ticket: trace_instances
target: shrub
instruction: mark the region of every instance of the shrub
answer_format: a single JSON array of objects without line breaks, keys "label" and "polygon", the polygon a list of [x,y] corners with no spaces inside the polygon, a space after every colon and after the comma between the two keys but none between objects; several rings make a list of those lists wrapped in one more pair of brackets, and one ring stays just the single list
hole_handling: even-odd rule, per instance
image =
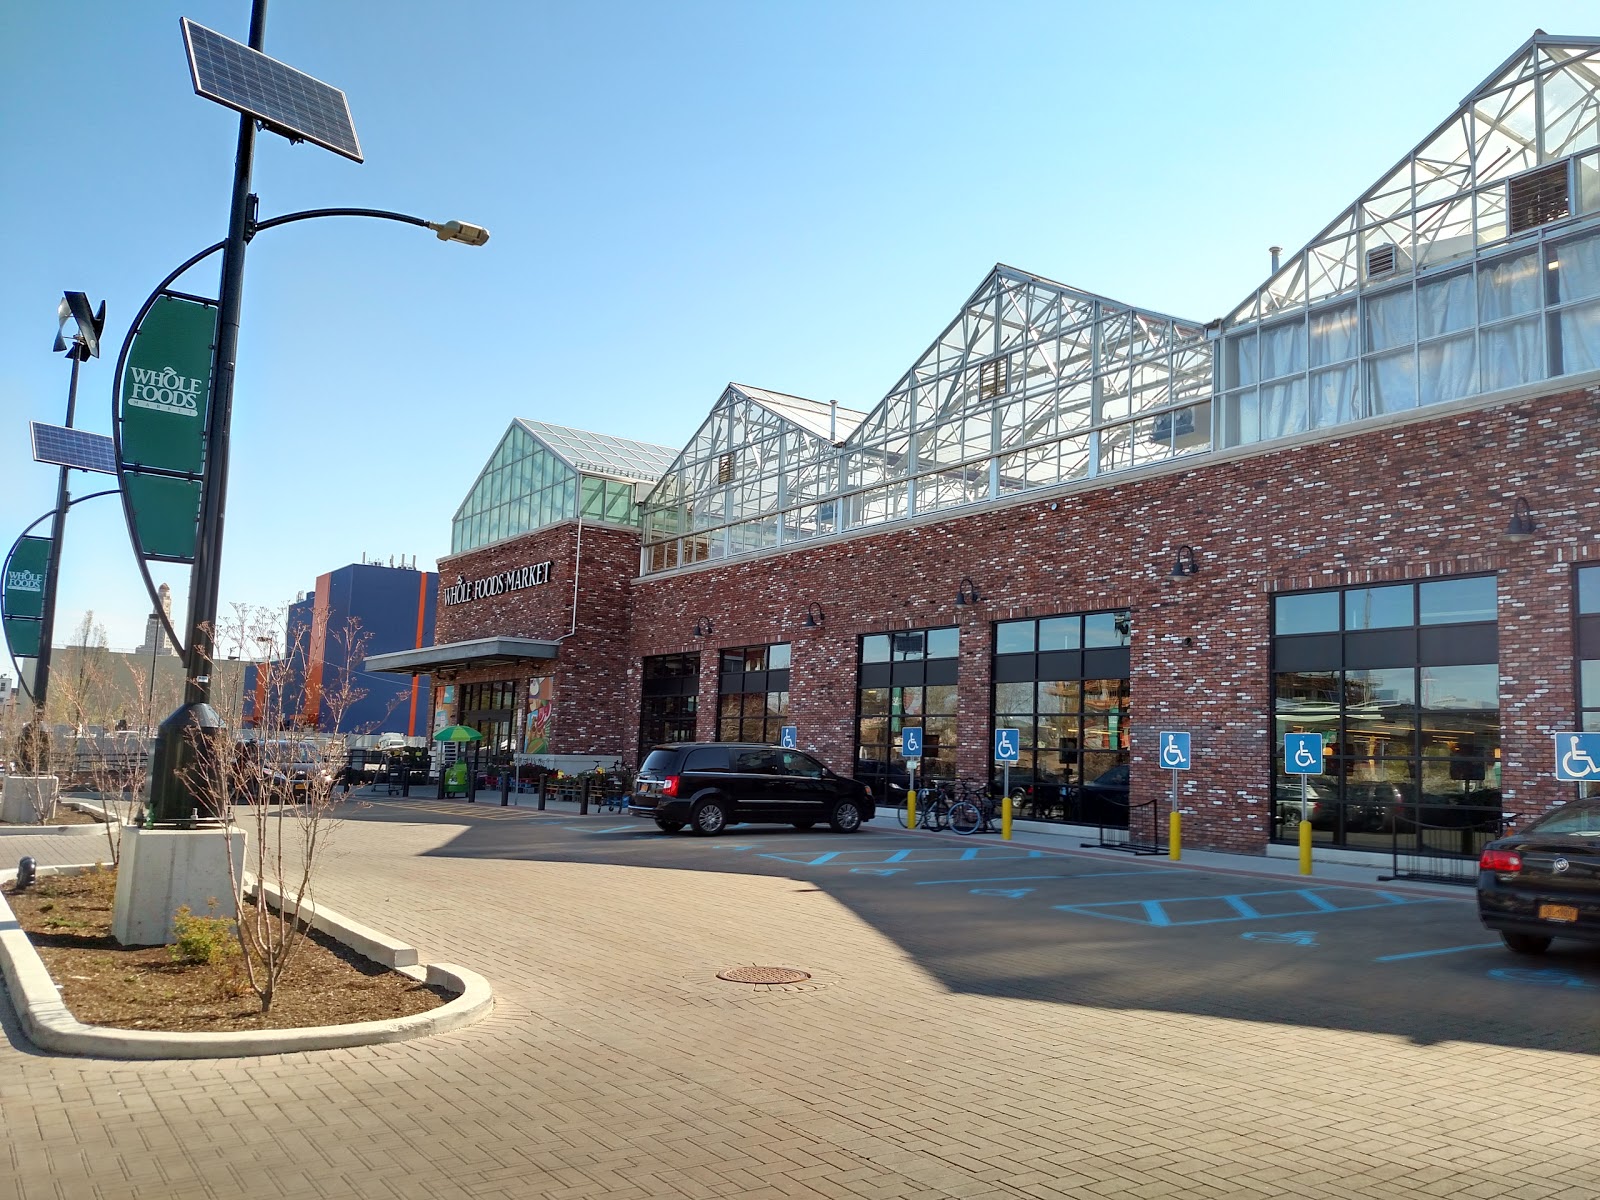
[{"label": "shrub", "polygon": [[239,953],[239,947],[235,935],[235,923],[232,919],[214,916],[217,900],[211,899],[208,904],[209,915],[195,915],[187,905],[178,908],[173,922],[178,939],[170,950],[175,961],[196,965],[213,965],[221,963]]}]

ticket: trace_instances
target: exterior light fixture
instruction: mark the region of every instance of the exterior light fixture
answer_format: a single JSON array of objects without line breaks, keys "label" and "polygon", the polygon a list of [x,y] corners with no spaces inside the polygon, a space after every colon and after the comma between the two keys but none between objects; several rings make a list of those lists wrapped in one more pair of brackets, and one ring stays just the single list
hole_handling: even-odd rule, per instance
[{"label": "exterior light fixture", "polygon": [[1506,540],[1514,542],[1524,542],[1530,540],[1534,535],[1536,528],[1529,505],[1525,499],[1519,496],[1515,498],[1512,513],[1505,530]]},{"label": "exterior light fixture", "polygon": [[696,620],[692,630],[693,637],[700,638],[711,636],[713,630],[713,623],[710,618],[701,618]]},{"label": "exterior light fixture", "polygon": [[970,577],[963,577],[958,588],[956,606],[977,605],[982,599],[976,586]]},{"label": "exterior light fixture", "polygon": [[811,602],[807,605],[805,618],[802,624],[802,628],[821,628],[825,623],[825,614],[820,605],[815,602]]},{"label": "exterior light fixture", "polygon": [[1173,577],[1182,577],[1194,575],[1198,572],[1198,565],[1194,550],[1189,545],[1181,545],[1176,550],[1174,563],[1170,573]]},{"label": "exterior light fixture", "polygon": [[434,231],[439,240],[459,242],[471,246],[480,246],[486,244],[490,237],[489,232],[483,227],[455,220],[441,223],[425,222],[426,227]]}]

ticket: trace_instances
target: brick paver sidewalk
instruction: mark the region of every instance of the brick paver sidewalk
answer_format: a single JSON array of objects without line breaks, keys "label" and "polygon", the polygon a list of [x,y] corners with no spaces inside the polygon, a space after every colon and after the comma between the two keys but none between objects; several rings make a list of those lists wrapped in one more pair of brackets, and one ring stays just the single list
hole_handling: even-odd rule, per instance
[{"label": "brick paver sidewalk", "polygon": [[[639,1200],[658,1197],[1010,1198],[1021,1197],[1592,1197],[1600,1193],[1592,1058],[1464,1043],[1420,1046],[1380,1035],[950,993],[890,939],[811,884],[781,878],[425,855],[457,832],[448,825],[352,822],[341,828],[322,899],[421,948],[425,958],[461,962],[492,977],[498,998],[494,1016],[458,1034],[394,1046],[247,1061],[144,1064],[40,1057],[21,1041],[5,1008],[9,1049],[0,1049],[0,1197],[480,1197]],[[752,961],[811,970],[814,985],[764,993],[715,980],[717,970]],[[5,850],[56,862],[65,848],[44,839],[8,839]]]}]

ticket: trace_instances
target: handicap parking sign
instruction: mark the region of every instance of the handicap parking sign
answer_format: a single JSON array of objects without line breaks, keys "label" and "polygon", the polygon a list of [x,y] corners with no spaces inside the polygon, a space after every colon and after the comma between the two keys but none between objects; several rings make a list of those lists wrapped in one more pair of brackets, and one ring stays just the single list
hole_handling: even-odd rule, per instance
[{"label": "handicap parking sign", "polygon": [[923,750],[923,730],[919,727],[902,728],[902,757],[909,759],[921,759]]},{"label": "handicap parking sign", "polygon": [[1287,773],[1307,775],[1321,773],[1323,765],[1323,736],[1319,733],[1285,733],[1285,760]]},{"label": "handicap parking sign", "polygon": [[1190,734],[1186,732],[1164,731],[1160,733],[1160,764],[1162,768],[1173,770],[1191,770],[1190,751],[1191,747]]},{"label": "handicap parking sign", "polygon": [[995,728],[994,755],[996,761],[1002,763],[1017,763],[1020,758],[1020,730],[1013,728]]},{"label": "handicap parking sign", "polygon": [[1557,778],[1564,781],[1600,781],[1600,733],[1563,733],[1555,735],[1556,773]]},{"label": "handicap parking sign", "polygon": [[780,735],[780,747],[788,749],[798,749],[797,726],[781,726]]}]

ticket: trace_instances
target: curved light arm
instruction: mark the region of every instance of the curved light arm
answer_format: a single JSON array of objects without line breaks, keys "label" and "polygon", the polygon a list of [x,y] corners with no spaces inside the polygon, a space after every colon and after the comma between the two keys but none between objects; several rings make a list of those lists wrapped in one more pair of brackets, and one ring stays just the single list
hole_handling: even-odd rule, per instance
[{"label": "curved light arm", "polygon": [[[251,223],[246,234],[247,241],[260,231],[306,220],[328,217],[362,217],[394,221],[432,230],[442,240],[477,246],[485,244],[491,235],[483,227],[459,221],[431,222],[421,217],[388,210],[348,207],[335,207],[299,211]],[[122,343],[112,381],[112,425],[117,478],[123,501],[125,519],[131,535],[134,528],[133,514],[123,472],[119,395],[124,370],[134,335],[156,301],[171,284],[191,268],[226,246],[225,240],[215,243],[189,258],[161,281],[139,308]],[[136,553],[137,564],[148,593],[171,643],[183,656],[187,650],[162,606],[146,560]]]},{"label": "curved light arm", "polygon": [[[16,539],[5,557],[3,570],[8,575],[11,560],[22,539],[43,522],[55,516],[56,509],[52,507],[28,525]],[[29,702],[34,702],[31,687],[24,683],[20,663],[15,655],[10,653],[9,639],[7,642],[7,651],[17,675],[18,687],[27,694]],[[67,508],[84,501],[104,496],[116,494],[116,489],[109,489],[69,499]],[[57,547],[52,546],[52,555],[59,552]]]}]

